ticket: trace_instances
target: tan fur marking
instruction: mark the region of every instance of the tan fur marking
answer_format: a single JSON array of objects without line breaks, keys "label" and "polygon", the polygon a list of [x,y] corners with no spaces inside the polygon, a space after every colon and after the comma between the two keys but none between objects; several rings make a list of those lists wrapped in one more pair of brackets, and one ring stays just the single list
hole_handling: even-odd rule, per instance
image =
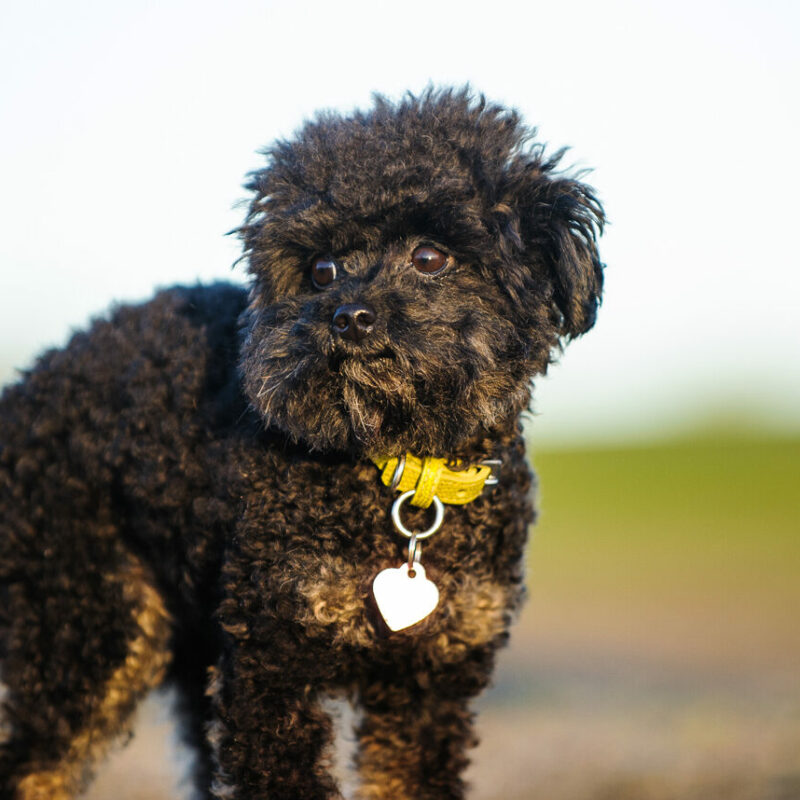
[{"label": "tan fur marking", "polygon": [[492,581],[482,580],[470,575],[455,580],[447,579],[442,582],[446,588],[451,614],[449,622],[428,645],[434,652],[435,657],[443,663],[458,662],[470,649],[487,643],[507,629],[509,622],[509,589]]},{"label": "tan fur marking", "polygon": [[331,631],[336,642],[368,647],[373,639],[372,629],[367,618],[367,596],[363,588],[363,575],[357,566],[342,558],[331,556],[324,556],[318,561],[312,578],[298,582],[298,589],[308,602],[301,620],[312,635]]},{"label": "tan fur marking", "polygon": [[138,635],[130,641],[125,661],[110,676],[85,728],[73,740],[66,755],[55,769],[30,774],[19,782],[17,788],[17,800],[69,800],[85,787],[92,774],[93,765],[106,754],[114,738],[124,731],[125,725],[139,699],[149,690],[157,686],[163,679],[170,657],[167,647],[169,632],[169,618],[159,594],[146,581],[138,563],[131,568],[124,587],[124,598],[135,604],[135,623],[139,631]]},{"label": "tan fur marking", "polygon": [[72,796],[66,788],[64,775],[56,771],[49,771],[30,775],[19,782],[17,789],[17,795],[20,800],[69,800]]},{"label": "tan fur marking", "polygon": [[[444,662],[458,662],[470,648],[487,643],[506,629],[510,618],[510,607],[514,605],[508,588],[491,581],[474,576],[455,573],[439,575],[434,579],[440,589],[441,603],[448,606],[448,615],[443,614],[441,605],[425,623],[425,632],[420,637],[419,647],[431,649],[437,660]],[[368,648],[374,641],[374,634],[367,617],[368,595],[365,589],[365,570],[380,571],[372,567],[353,563],[339,557],[325,556],[319,560],[313,578],[300,581],[297,587],[307,603],[302,620],[311,634],[333,633],[334,641]]]},{"label": "tan fur marking", "polygon": [[404,759],[407,744],[398,737],[394,737],[393,748],[386,742],[361,742],[361,763],[359,773],[360,781],[357,793],[358,800],[415,800],[414,794],[408,792],[408,782],[402,774],[401,760],[406,769],[410,769],[414,763]]}]

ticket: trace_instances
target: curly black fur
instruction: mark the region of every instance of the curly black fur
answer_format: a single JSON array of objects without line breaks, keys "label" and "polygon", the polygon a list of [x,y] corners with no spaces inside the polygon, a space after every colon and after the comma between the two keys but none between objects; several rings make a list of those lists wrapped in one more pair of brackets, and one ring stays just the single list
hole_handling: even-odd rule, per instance
[{"label": "curly black fur", "polygon": [[[368,113],[322,115],[267,151],[267,165],[249,178],[253,201],[241,232],[252,281],[249,295],[229,285],[169,289],[142,306],[120,307],[58,351],[51,351],[2,396],[0,409],[0,634],[6,736],[0,748],[0,798],[67,800],[82,788],[106,741],[121,732],[141,695],[168,677],[183,690],[187,736],[200,750],[195,782],[202,797],[330,799],[338,791],[328,769],[331,723],[318,704],[320,694],[343,689],[364,708],[357,759],[365,798],[461,798],[465,750],[473,741],[468,700],[488,684],[495,650],[506,641],[510,618],[522,599],[522,552],[533,511],[518,417],[530,401],[530,378],[543,373],[563,342],[591,328],[603,282],[594,240],[604,217],[590,188],[556,172],[558,156],[547,159],[517,115],[461,91],[428,91],[394,105],[379,97]],[[374,613],[369,592],[375,574],[403,559],[403,545],[388,519],[392,496],[367,457],[406,451],[474,462],[490,456],[504,459],[500,484],[468,505],[448,507],[444,529],[425,547],[425,566],[442,593],[440,606],[425,622],[391,636]],[[337,335],[331,319],[344,304],[368,305],[376,318],[362,342]],[[410,262],[419,245],[435,246],[449,257],[441,274],[422,274]],[[338,278],[322,290],[311,284],[310,263],[320,255],[337,261]]]}]

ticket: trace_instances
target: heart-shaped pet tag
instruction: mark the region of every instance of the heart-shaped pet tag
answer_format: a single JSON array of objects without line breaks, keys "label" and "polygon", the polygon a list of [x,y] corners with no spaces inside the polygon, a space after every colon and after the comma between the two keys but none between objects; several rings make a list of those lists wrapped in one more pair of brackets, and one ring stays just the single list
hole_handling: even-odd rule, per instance
[{"label": "heart-shaped pet tag", "polygon": [[424,566],[417,562],[413,568],[413,578],[409,573],[408,563],[396,568],[388,568],[380,572],[373,581],[373,595],[379,610],[387,625],[393,631],[398,631],[409,627],[424,619],[436,608],[439,598],[439,591],[435,584],[426,578]]}]

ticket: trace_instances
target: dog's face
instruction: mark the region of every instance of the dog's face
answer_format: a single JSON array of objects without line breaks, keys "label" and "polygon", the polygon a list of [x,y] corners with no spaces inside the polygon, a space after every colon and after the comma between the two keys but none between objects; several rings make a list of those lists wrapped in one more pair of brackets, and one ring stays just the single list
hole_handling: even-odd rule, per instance
[{"label": "dog's face", "polygon": [[271,423],[313,447],[358,450],[376,456],[408,451],[424,455],[451,456],[469,440],[505,425],[529,404],[531,377],[544,371],[563,338],[579,335],[592,326],[603,280],[594,240],[603,212],[587,186],[552,174],[557,158],[544,162],[541,147],[522,148],[528,134],[515,114],[471,100],[466,93],[432,92],[394,106],[379,99],[371,112],[348,117],[324,116],[305,126],[294,141],[277,143],[268,153],[268,167],[253,174],[249,188],[256,192],[242,234],[253,281],[242,362],[245,390],[252,405]]}]

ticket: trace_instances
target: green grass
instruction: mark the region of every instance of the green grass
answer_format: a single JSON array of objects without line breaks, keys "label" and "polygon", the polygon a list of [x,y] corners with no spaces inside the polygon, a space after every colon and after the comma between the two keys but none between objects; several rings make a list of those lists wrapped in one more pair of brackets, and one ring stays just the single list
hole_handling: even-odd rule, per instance
[{"label": "green grass", "polygon": [[[800,439],[741,438],[707,435],[642,446],[531,452],[540,482],[540,517],[530,550],[531,599],[546,613],[572,613],[578,624],[613,624],[627,628],[632,643],[637,635],[649,642],[648,627],[675,623],[678,634],[698,640],[707,630],[730,650],[735,639],[741,652],[750,645],[767,651],[763,657],[787,662],[800,652]],[[553,627],[572,624],[574,620],[553,618]]]}]

